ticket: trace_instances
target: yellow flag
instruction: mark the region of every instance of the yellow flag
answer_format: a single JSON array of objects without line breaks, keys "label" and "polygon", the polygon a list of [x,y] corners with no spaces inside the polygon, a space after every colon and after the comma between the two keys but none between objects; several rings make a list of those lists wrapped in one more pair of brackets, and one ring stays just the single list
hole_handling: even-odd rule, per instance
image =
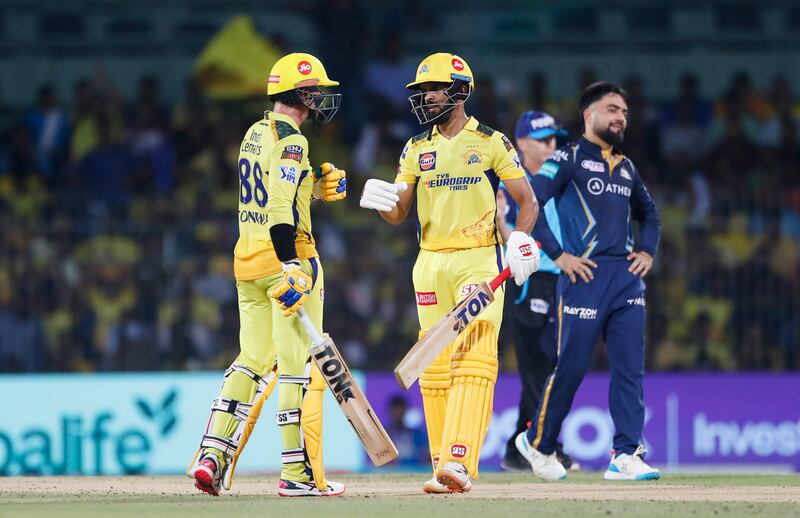
[{"label": "yellow flag", "polygon": [[261,95],[265,95],[269,71],[280,56],[278,49],[268,40],[259,34],[255,29],[252,19],[246,15],[237,15],[230,20],[206,45],[196,60],[193,73],[207,96],[221,100],[231,100]]}]

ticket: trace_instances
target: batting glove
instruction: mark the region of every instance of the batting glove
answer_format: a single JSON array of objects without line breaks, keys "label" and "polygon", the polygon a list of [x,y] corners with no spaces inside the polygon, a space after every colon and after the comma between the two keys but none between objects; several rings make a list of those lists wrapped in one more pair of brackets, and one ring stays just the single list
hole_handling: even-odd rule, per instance
[{"label": "batting glove", "polygon": [[538,270],[540,262],[540,257],[539,248],[534,240],[529,234],[519,231],[513,231],[510,235],[507,244],[507,249],[506,258],[512,275],[517,285],[521,286],[533,272]]},{"label": "batting glove", "polygon": [[302,305],[310,293],[313,282],[312,278],[301,269],[299,261],[290,261],[282,264],[282,268],[284,273],[284,278],[282,282],[270,292],[270,296],[277,301],[282,311],[283,316],[289,316],[295,313]]},{"label": "batting glove", "polygon": [[336,168],[333,164],[326,162],[313,170],[314,179],[313,190],[313,198],[326,202],[330,202],[345,199],[347,192],[346,172]]},{"label": "batting glove", "polygon": [[399,200],[398,194],[406,190],[408,185],[404,182],[392,183],[377,179],[369,179],[366,183],[360,199],[360,206],[363,208],[372,209],[385,212],[390,212],[396,205]]}]

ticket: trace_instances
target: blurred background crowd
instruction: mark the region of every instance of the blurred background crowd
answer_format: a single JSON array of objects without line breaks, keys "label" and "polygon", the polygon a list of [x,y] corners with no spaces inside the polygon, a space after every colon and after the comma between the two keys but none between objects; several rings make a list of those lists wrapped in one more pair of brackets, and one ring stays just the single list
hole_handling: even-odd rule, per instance
[{"label": "blurred background crowd", "polygon": [[[622,149],[636,164],[657,203],[662,220],[662,240],[654,269],[648,277],[647,365],[650,370],[775,371],[800,369],[800,86],[789,73],[764,76],[752,68],[734,69],[709,89],[703,70],[674,69],[666,83],[642,74],[632,62],[609,74],[602,60],[570,68],[571,82],[554,81],[551,69],[538,66],[534,47],[525,72],[492,69],[490,59],[472,59],[479,50],[440,44],[426,51],[411,47],[402,24],[423,24],[418,30],[434,31],[428,21],[401,17],[378,37],[365,40],[359,2],[331,2],[336,16],[311,9],[303,14],[318,28],[335,19],[326,32],[328,40],[300,46],[281,31],[263,39],[267,56],[240,62],[263,82],[273,57],[294,49],[318,52],[332,77],[343,82],[344,101],[339,115],[317,134],[307,125],[312,165],[328,160],[348,171],[349,197],[342,203],[313,205],[314,230],[326,275],[325,325],[354,368],[389,370],[416,339],[418,329],[410,274],[417,248],[413,221],[395,228],[357,205],[362,184],[369,176],[392,180],[404,141],[421,131],[410,112],[404,85],[412,79],[417,61],[432,51],[453,50],[463,56],[477,74],[475,91],[467,104],[467,113],[511,137],[518,114],[527,109],[546,110],[578,138],[577,97],[584,86],[600,78],[621,82],[629,94],[630,121]],[[214,67],[198,68],[178,80],[151,73],[122,77],[110,70],[100,56],[73,81],[47,80],[16,99],[0,101],[0,372],[156,370],[223,368],[238,352],[238,317],[231,254],[237,237],[237,153],[245,130],[270,106],[263,92],[227,96],[215,90]],[[213,31],[201,48],[201,57],[220,51],[231,31]],[[510,371],[516,367],[511,346],[501,342],[501,366]],[[599,348],[594,367],[604,367],[603,348]],[[165,94],[164,82],[183,84]],[[49,30],[70,30],[55,23]]]}]

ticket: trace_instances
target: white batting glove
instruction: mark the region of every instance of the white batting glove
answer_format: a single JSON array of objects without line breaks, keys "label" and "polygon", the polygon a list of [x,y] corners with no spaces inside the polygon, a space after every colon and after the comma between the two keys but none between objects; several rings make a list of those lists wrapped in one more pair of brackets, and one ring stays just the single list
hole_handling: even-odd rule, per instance
[{"label": "white batting glove", "polygon": [[368,179],[362,192],[360,203],[361,208],[372,209],[385,212],[390,212],[396,205],[399,200],[398,194],[406,190],[408,185],[404,182],[392,183],[377,179]]},{"label": "white batting glove", "polygon": [[520,231],[513,231],[510,235],[507,242],[507,248],[506,259],[512,275],[517,285],[521,286],[533,272],[538,270],[540,263],[540,255],[539,248],[534,240],[530,235]]}]

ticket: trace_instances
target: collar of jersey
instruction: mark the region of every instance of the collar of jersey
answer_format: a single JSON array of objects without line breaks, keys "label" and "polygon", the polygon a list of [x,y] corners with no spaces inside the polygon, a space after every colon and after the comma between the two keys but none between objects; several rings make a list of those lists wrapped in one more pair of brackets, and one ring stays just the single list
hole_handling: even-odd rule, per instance
[{"label": "collar of jersey", "polygon": [[[463,130],[475,131],[480,123],[474,118],[476,117],[470,116],[466,124],[459,133],[455,136],[453,138],[457,137]],[[440,134],[438,130],[438,125],[434,125],[432,132],[432,135]],[[445,139],[448,140],[453,140],[451,139]]]},{"label": "collar of jersey", "polygon": [[[579,142],[580,148],[584,150],[597,157],[605,160],[601,147],[582,136]],[[612,147],[611,151],[611,155],[617,155],[624,156],[621,150],[616,147]]]},{"label": "collar of jersey", "polygon": [[265,118],[272,120],[278,120],[290,124],[293,128],[299,132],[299,128],[293,119],[289,116],[271,111],[265,111]]}]

